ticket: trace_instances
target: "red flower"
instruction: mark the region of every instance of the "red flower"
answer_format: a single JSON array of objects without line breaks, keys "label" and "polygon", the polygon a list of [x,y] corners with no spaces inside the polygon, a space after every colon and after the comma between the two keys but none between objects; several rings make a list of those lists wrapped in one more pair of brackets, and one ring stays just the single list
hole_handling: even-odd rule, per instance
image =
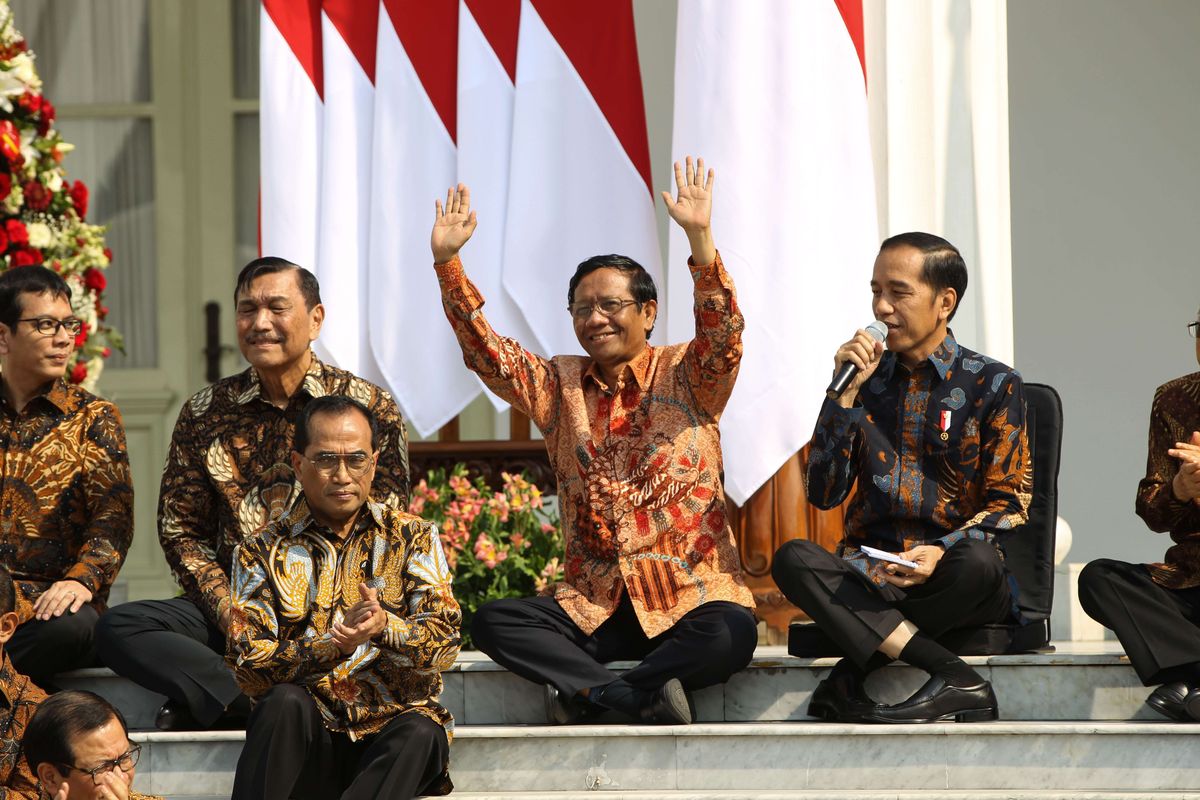
[{"label": "red flower", "polygon": [[103,358],[108,358],[111,354],[112,350],[108,347],[106,347],[102,350],[101,354]]},{"label": "red flower", "polygon": [[30,92],[26,92],[17,98],[17,106],[30,115],[35,115],[40,111],[42,102],[41,96]]},{"label": "red flower", "polygon": [[38,136],[45,137],[49,131],[56,115],[56,111],[53,105],[42,97],[40,111],[41,111],[37,126]]},{"label": "red flower", "polygon": [[105,290],[107,283],[105,275],[100,270],[90,267],[82,275],[83,281],[86,288],[98,294]]},{"label": "red flower", "polygon": [[26,247],[22,247],[14,252],[12,256],[12,267],[18,267],[36,265],[42,263],[42,255],[38,250]]},{"label": "red flower", "polygon": [[2,120],[0,124],[0,152],[14,167],[23,163],[24,159],[20,152],[20,134],[11,120]]},{"label": "red flower", "polygon": [[113,256],[111,249],[107,247],[103,248],[103,252],[107,260],[111,261]]},{"label": "red flower", "polygon": [[77,362],[72,369],[69,376],[70,383],[79,384],[86,380],[88,374],[86,364],[82,362]]},{"label": "red flower", "polygon": [[106,306],[98,304],[96,308],[97,317],[102,320],[106,319],[110,309]]},{"label": "red flower", "polygon": [[25,206],[34,211],[44,211],[49,207],[52,199],[52,194],[37,180],[27,182],[24,186],[24,198]]},{"label": "red flower", "polygon": [[87,323],[83,323],[80,330],[79,334],[76,335],[75,340],[75,346],[78,350],[85,345],[90,332],[90,327]]},{"label": "red flower", "polygon": [[70,186],[69,193],[74,206],[80,218],[85,219],[88,210],[89,192],[87,187],[81,180],[77,180]]},{"label": "red flower", "polygon": [[0,201],[4,200],[10,195],[12,186],[12,178],[6,173],[0,173]]},{"label": "red flower", "polygon": [[9,239],[7,233],[2,229],[0,229],[0,253],[2,253],[8,249],[9,243]]},{"label": "red flower", "polygon": [[5,221],[5,232],[12,245],[27,245],[29,240],[27,230],[24,224],[19,219],[11,218]]}]

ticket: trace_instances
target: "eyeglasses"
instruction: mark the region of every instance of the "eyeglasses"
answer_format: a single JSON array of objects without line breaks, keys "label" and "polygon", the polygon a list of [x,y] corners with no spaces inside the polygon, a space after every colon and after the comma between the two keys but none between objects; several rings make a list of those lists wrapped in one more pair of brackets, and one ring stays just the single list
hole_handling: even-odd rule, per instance
[{"label": "eyeglasses", "polygon": [[21,318],[17,322],[27,322],[32,323],[37,332],[44,336],[56,336],[60,328],[65,328],[73,336],[77,336],[82,329],[84,322],[78,318],[72,316],[62,320],[58,320],[51,317]]},{"label": "eyeglasses", "polygon": [[373,463],[373,455],[361,452],[342,454],[322,452],[311,458],[301,455],[312,464],[320,475],[327,478],[332,477],[338,473],[343,464],[351,477],[360,477],[366,473]]},{"label": "eyeglasses", "polygon": [[140,744],[132,744],[129,750],[117,758],[105,761],[95,768],[87,769],[67,764],[58,765],[69,770],[75,770],[89,775],[95,785],[100,785],[100,776],[111,772],[118,768],[127,773],[133,770],[139,760],[141,749]]},{"label": "eyeglasses", "polygon": [[567,307],[574,320],[584,320],[590,317],[597,308],[603,316],[612,318],[628,305],[641,305],[638,301],[630,299],[623,300],[616,298],[608,298],[592,303],[580,303]]},{"label": "eyeglasses", "polygon": [[1187,326],[1190,336],[1194,338],[1200,338],[1200,320],[1190,323]]}]

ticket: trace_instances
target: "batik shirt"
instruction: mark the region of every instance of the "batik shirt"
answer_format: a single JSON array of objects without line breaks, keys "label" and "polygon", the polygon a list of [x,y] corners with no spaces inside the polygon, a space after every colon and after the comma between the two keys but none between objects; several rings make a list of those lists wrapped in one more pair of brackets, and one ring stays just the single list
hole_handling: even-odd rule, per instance
[{"label": "batik shirt", "polygon": [[[46,795],[40,794],[38,781],[26,759],[22,744],[25,731],[39,704],[48,696],[26,677],[15,670],[7,654],[0,655],[0,800],[38,800]],[[130,791],[130,800],[163,800],[155,796],[148,796]]]},{"label": "batik shirt", "polygon": [[[259,535],[245,540],[238,550],[233,572],[234,610],[229,639],[229,658],[244,693],[257,698],[275,684],[290,683],[304,686],[313,698],[327,728],[357,738],[376,733],[399,714],[422,713],[452,732],[452,715],[435,701],[442,691],[441,671],[453,665],[460,649],[461,610],[452,593],[452,580],[436,527],[408,513],[370,502],[362,509],[344,541],[312,518],[303,496],[287,516],[268,525]],[[331,639],[332,627],[343,620],[346,610],[361,600],[360,582],[377,588],[379,601],[388,618],[384,632],[346,656]]]},{"label": "batik shirt", "polygon": [[1136,506],[1137,513],[1153,531],[1169,533],[1175,544],[1167,550],[1164,563],[1150,564],[1153,580],[1166,587],[1176,589],[1200,586],[1200,505],[1194,501],[1182,502],[1175,498],[1171,485],[1179,467],[1179,461],[1166,453],[1178,442],[1189,442],[1194,431],[1200,431],[1200,371],[1174,380],[1158,388],[1153,401],[1150,424],[1146,475],[1139,483]]},{"label": "batik shirt", "polygon": [[959,345],[950,332],[936,350],[913,370],[906,368],[893,352],[885,352],[875,373],[860,390],[855,407],[844,409],[833,400],[825,400],[816,425],[806,476],[809,501],[824,510],[842,503],[857,480],[857,489],[846,511],[844,536],[838,553],[878,583],[882,582],[876,562],[859,552],[861,544],[896,553],[921,545],[951,546],[966,537],[993,542],[996,533],[1026,523],[1032,490],[1032,461],[1028,449],[1022,381],[1015,370]]},{"label": "batik shirt", "polygon": [[380,456],[371,494],[385,504],[406,507],[410,488],[406,430],[390,394],[346,371],[323,364],[313,354],[310,369],[284,409],[277,408],[263,396],[259,378],[253,368],[204,388],[185,404],[176,423],[162,479],[158,515],[159,537],[167,561],[186,596],[216,625],[229,600],[228,577],[234,549],[247,536],[286,512],[301,492],[290,462],[295,422],[310,399],[327,395],[346,395],[370,408],[378,419]]},{"label": "batik shirt", "polygon": [[483,297],[465,276],[459,259],[436,266],[444,306],[467,363],[491,390],[530,417],[543,434],[556,476],[565,544],[565,580],[548,590],[583,632],[590,634],[610,617],[627,591],[644,633],[651,638],[662,633],[703,602],[728,600],[753,609],[754,600],[742,577],[740,560],[726,513],[718,422],[733,387],[742,353],[743,322],[731,281],[718,258],[712,265],[689,265],[694,282],[696,337],[689,343],[662,347],[649,346],[608,386],[591,358],[576,356],[539,357],[493,331],[481,312]]},{"label": "batik shirt", "polygon": [[93,593],[92,605],[102,612],[133,535],[133,494],[124,430],[117,407],[59,379],[43,394],[30,400],[19,413],[0,395],[0,447],[4,456],[0,481],[0,562],[9,569],[18,591],[17,609],[24,622],[32,616],[31,602],[56,581],[75,580]]}]

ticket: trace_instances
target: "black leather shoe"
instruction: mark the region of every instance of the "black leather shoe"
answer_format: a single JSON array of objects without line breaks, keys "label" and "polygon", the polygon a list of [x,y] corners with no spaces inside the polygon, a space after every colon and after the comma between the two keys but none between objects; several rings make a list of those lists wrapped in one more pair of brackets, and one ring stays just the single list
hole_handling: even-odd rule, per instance
[{"label": "black leather shoe", "polygon": [[832,672],[815,687],[806,712],[809,716],[833,722],[863,722],[865,715],[873,711],[876,705],[866,692],[863,683],[858,676],[848,672]]},{"label": "black leather shoe", "polygon": [[186,705],[168,699],[160,708],[156,714],[155,725],[158,730],[166,732],[177,731],[197,731],[205,728],[194,718]]},{"label": "black leather shoe", "polygon": [[590,721],[603,710],[578,695],[571,698],[563,698],[560,692],[552,685],[544,685],[545,714],[549,723],[560,725],[581,723]]},{"label": "black leather shoe", "polygon": [[933,675],[919,690],[906,700],[894,705],[878,705],[869,713],[864,716],[864,721],[899,724],[908,723],[927,723],[950,720],[958,722],[976,722],[999,719],[998,703],[990,683],[986,681],[972,687],[958,687],[950,685],[941,676]]},{"label": "black leather shoe", "polygon": [[653,694],[649,702],[639,710],[639,721],[649,724],[667,724],[684,725],[693,723],[694,716],[689,699],[678,678],[672,678]]},{"label": "black leather shoe", "polygon": [[1194,688],[1181,681],[1177,681],[1159,686],[1146,698],[1146,704],[1163,715],[1176,721],[1191,722],[1200,720],[1200,689]]}]

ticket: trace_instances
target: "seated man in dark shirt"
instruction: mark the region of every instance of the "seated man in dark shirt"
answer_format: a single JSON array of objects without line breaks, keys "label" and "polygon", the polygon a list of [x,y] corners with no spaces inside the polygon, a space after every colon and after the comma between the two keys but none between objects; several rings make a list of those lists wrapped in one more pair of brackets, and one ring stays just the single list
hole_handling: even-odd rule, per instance
[{"label": "seated man in dark shirt", "polygon": [[[1089,563],[1079,577],[1079,598],[1086,613],[1115,632],[1144,686],[1160,684],[1147,698],[1147,704],[1167,717],[1181,721],[1200,721],[1200,371],[1170,381],[1157,389],[1152,405],[1146,475],[1138,486],[1136,511],[1152,531],[1169,533],[1174,544],[1167,549],[1163,563],[1138,564],[1102,559]],[[1196,320],[1187,326],[1192,336],[1200,336],[1200,311]],[[1196,358],[1200,362],[1200,337],[1196,342]]]},{"label": "seated man in dark shirt", "polygon": [[[897,723],[996,719],[997,701],[989,683],[936,639],[951,629],[1009,620],[1015,612],[1015,592],[994,539],[994,533],[1026,522],[1032,484],[1022,384],[1015,370],[959,345],[947,327],[968,284],[966,268],[958,249],[942,238],[924,233],[906,233],[885,240],[877,257],[871,282],[874,316],[887,326],[887,348],[861,330],[835,353],[836,369],[849,360],[860,370],[842,395],[824,402],[816,427],[806,479],[809,501],[823,509],[841,504],[858,482],[846,516],[844,537],[835,556],[813,542],[796,540],[785,544],[774,557],[773,577],[785,595],[806,612],[847,655],[814,693],[808,714],[838,721]],[[865,675],[896,658],[932,674],[913,696],[893,706],[875,705],[863,688]],[[909,567],[865,554],[867,545],[916,563]]]}]

